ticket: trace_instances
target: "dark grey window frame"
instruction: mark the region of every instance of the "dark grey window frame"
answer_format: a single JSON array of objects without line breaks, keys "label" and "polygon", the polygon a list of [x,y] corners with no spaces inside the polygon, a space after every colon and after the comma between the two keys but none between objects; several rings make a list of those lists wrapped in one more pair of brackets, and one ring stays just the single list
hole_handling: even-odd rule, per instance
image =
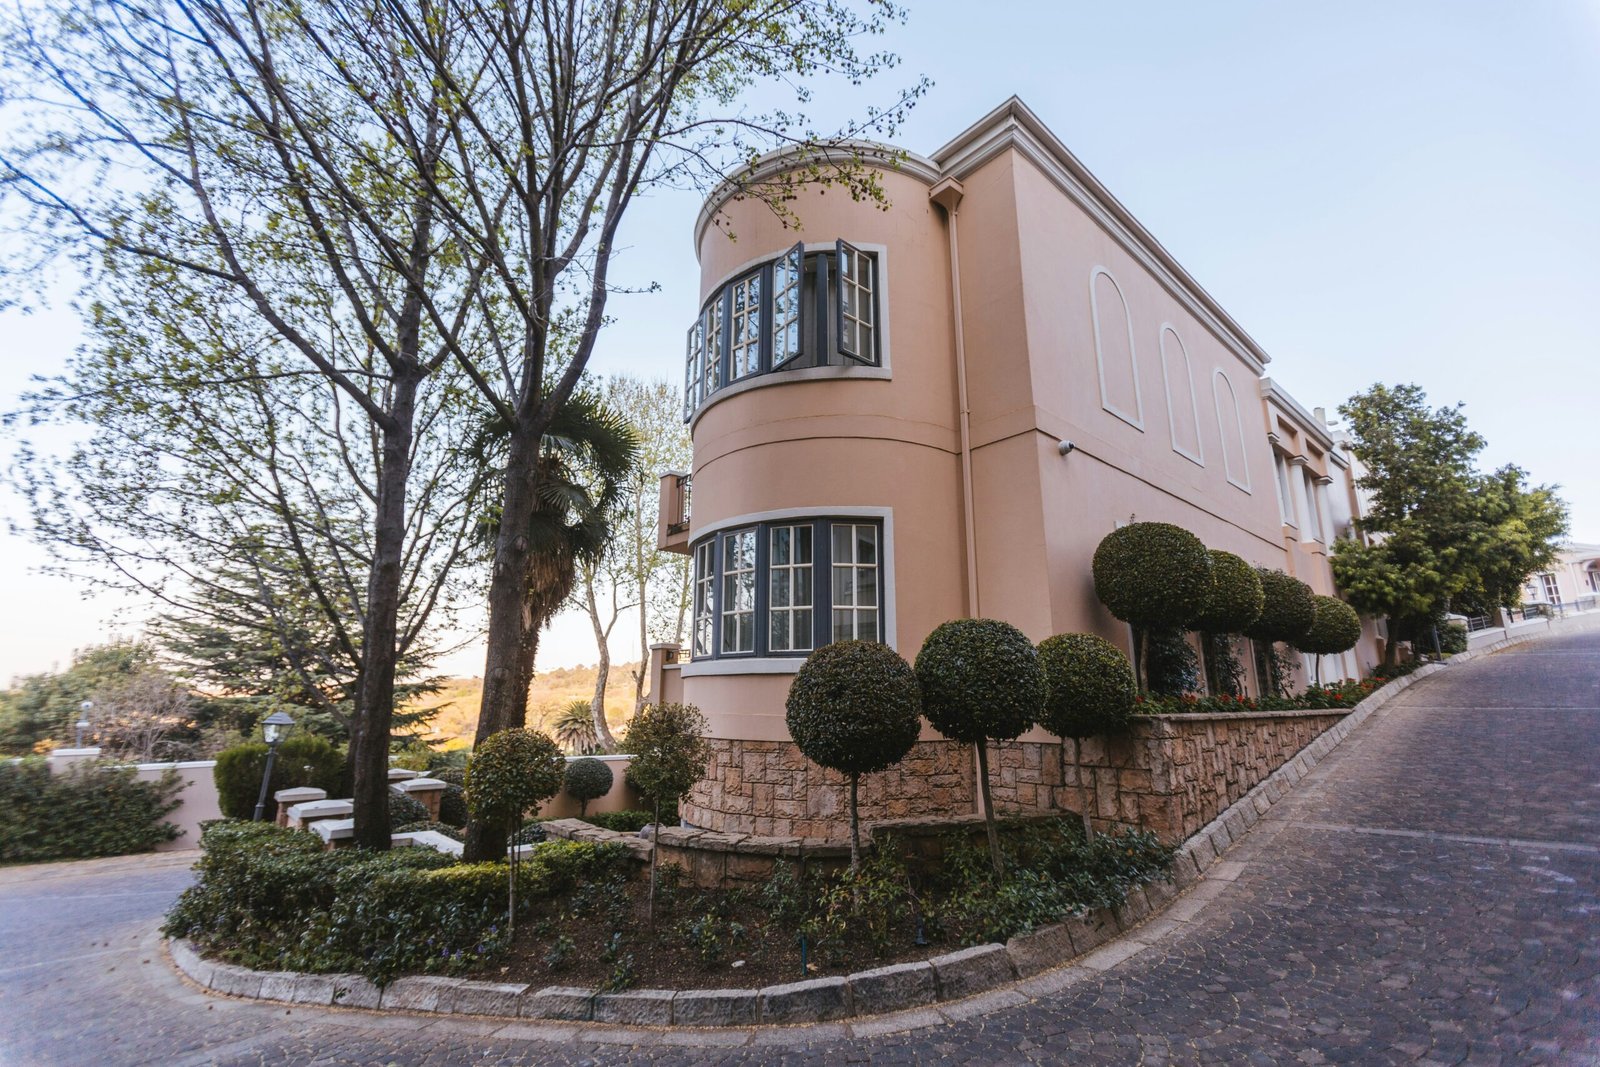
[{"label": "dark grey window frame", "polygon": [[[834,524],[874,526],[877,532],[877,633],[873,640],[883,641],[888,612],[886,583],[888,546],[885,542],[884,525],[882,518],[834,514],[772,519],[726,527],[698,540],[691,547],[691,588],[697,588],[703,577],[699,570],[700,547],[710,542],[713,546],[710,555],[714,569],[712,587],[710,655],[693,655],[691,642],[691,661],[700,662],[774,658],[804,659],[814,650],[832,642],[832,571],[833,567],[832,528]],[[770,650],[770,530],[775,527],[791,527],[809,525],[812,529],[812,648],[800,650]],[[728,536],[752,530],[756,531],[755,610],[755,644],[749,652],[722,652],[723,540]],[[697,620],[691,617],[691,634]]]}]

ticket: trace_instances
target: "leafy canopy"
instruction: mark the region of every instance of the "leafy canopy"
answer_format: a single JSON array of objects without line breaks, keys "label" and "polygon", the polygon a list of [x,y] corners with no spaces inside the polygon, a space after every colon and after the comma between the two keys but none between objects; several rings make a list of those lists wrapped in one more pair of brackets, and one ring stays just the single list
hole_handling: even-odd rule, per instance
[{"label": "leafy canopy", "polygon": [[891,647],[875,642],[845,641],[829,644],[812,653],[795,677],[786,701],[786,722],[790,734],[805,757],[826,768],[853,775],[881,771],[899,762],[916,742],[921,726],[921,698],[915,671]]},{"label": "leafy canopy", "polygon": [[1059,737],[1081,738],[1119,732],[1127,727],[1134,714],[1137,689],[1133,671],[1125,655],[1114,644],[1097,635],[1082,633],[1054,635],[1038,645],[1039,661],[1047,683],[1048,694],[1038,724]]}]

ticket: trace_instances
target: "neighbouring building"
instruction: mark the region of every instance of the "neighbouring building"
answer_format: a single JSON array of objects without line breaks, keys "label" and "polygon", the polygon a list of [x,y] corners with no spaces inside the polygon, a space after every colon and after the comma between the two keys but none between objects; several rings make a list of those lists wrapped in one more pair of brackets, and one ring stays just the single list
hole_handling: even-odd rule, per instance
[{"label": "neighbouring building", "polygon": [[1524,609],[1537,606],[1557,610],[1576,608],[1582,610],[1600,606],[1600,544],[1569,543],[1564,545],[1549,570],[1532,575],[1525,584],[1522,601]]},{"label": "neighbouring building", "polygon": [[[791,678],[811,649],[844,638],[883,640],[911,659],[934,626],[965,615],[1004,618],[1036,640],[1070,630],[1096,632],[1128,648],[1129,632],[1095,598],[1089,561],[1103,535],[1127,520],[1170,521],[1256,564],[1286,571],[1331,594],[1328,544],[1348,532],[1357,507],[1351,458],[1326,425],[1263,375],[1269,356],[1021,102],[1012,98],[929,157],[860,144],[861,156],[881,163],[889,210],[818,188],[801,188],[791,206],[803,229],[787,228],[760,203],[713,191],[695,225],[704,301],[687,334],[685,417],[693,425],[693,478],[664,476],[661,544],[693,557],[691,644],[658,669],[660,697],[697,704],[710,721],[715,767],[682,807],[687,822],[712,829],[833,839],[844,834],[841,780],[807,764],[788,737],[783,708]],[[862,781],[864,818],[970,814],[976,805],[971,748],[946,742],[930,729],[903,765]],[[1038,729],[1000,751],[997,803],[1012,810],[1042,807],[1055,738]],[[1357,675],[1378,659],[1371,628],[1355,652],[1324,662],[1324,676]],[[797,159],[778,153],[759,163],[762,174],[780,173]]]}]

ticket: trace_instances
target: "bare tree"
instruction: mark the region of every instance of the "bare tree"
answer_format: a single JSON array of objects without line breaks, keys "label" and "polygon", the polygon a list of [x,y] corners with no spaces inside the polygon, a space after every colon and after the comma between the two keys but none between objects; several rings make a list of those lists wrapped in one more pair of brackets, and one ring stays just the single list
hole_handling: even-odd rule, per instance
[{"label": "bare tree", "polygon": [[191,729],[197,701],[179,680],[157,668],[147,668],[95,692],[93,697],[95,737],[107,754],[117,758],[141,762],[170,758],[176,755],[171,735]]}]

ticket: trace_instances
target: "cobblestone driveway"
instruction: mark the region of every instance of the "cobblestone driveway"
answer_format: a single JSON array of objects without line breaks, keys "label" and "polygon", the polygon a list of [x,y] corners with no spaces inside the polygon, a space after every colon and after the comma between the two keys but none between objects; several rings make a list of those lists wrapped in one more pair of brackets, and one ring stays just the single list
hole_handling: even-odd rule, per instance
[{"label": "cobblestone driveway", "polygon": [[1600,633],[1557,636],[1443,672],[1413,687],[1359,730],[1227,855],[1243,872],[1181,929],[1117,967],[1051,995],[956,1022],[874,1037],[868,1025],[765,1032],[759,1045],[717,1046],[742,1035],[663,1035],[267,1006],[206,997],[184,986],[162,961],[153,926],[188,876],[180,856],[0,871],[0,1062],[9,1065],[231,1064],[900,1063],[1510,1063],[1598,1064],[1600,1053]]}]

